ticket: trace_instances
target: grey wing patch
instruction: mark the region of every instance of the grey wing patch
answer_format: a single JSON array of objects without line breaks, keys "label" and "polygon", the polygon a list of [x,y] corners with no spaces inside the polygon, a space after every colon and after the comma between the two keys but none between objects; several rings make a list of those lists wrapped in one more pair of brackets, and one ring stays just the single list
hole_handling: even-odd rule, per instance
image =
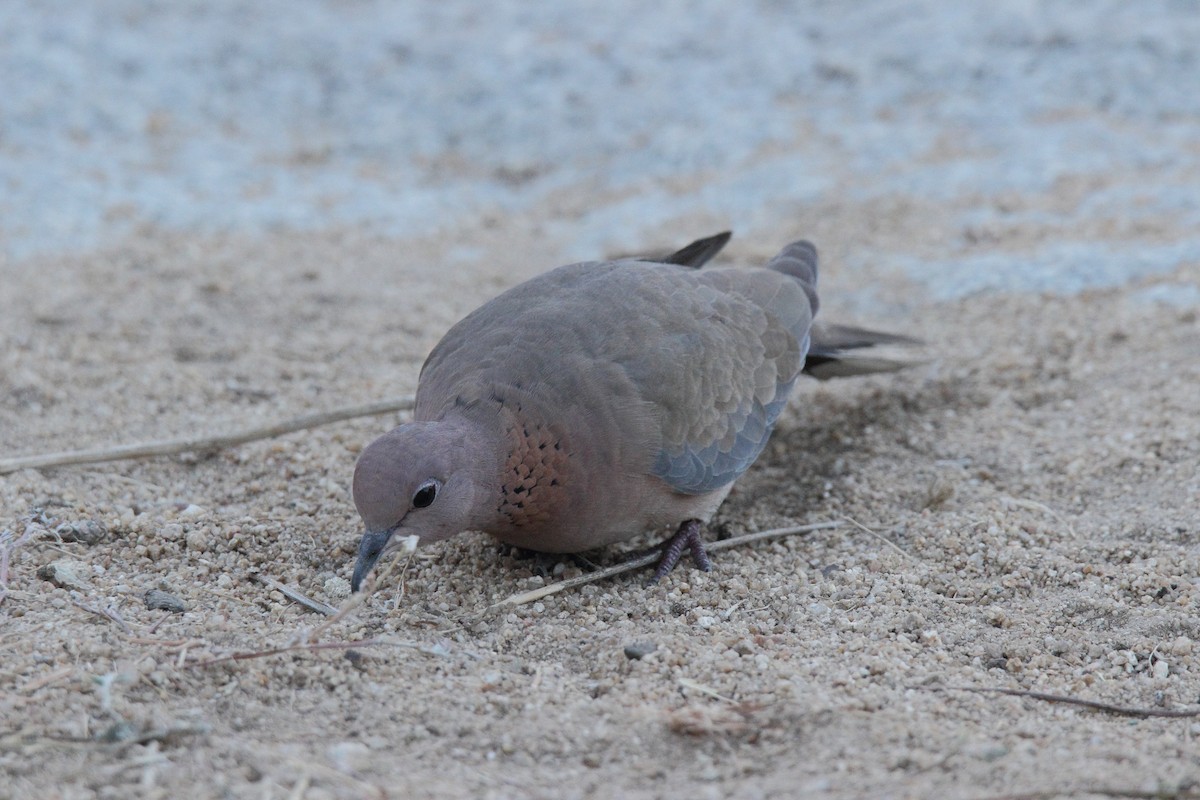
[{"label": "grey wing patch", "polygon": [[[707,273],[704,280],[720,292],[712,307],[716,314],[705,319],[706,334],[723,328],[728,335],[691,369],[690,391],[684,393],[693,406],[675,409],[665,430],[665,443],[655,459],[654,473],[682,494],[704,494],[732,483],[759,457],[791,392],[809,349],[812,314],[807,295],[797,280],[769,271],[738,272],[718,269]],[[718,322],[740,320],[736,332]]]},{"label": "grey wing patch", "polygon": [[733,482],[758,458],[766,444],[794,384],[794,380],[779,386],[775,399],[765,404],[755,399],[744,414],[738,414],[729,420],[733,428],[733,436],[699,447],[686,443],[680,447],[661,450],[652,471],[677,491],[688,494],[705,494]]}]

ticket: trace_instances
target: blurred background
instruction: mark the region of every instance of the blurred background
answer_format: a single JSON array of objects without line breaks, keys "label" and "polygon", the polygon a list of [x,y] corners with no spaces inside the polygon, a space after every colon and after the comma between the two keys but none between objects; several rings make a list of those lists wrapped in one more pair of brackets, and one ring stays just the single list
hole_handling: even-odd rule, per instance
[{"label": "blurred background", "polygon": [[[831,235],[849,267],[868,265],[922,282],[936,299],[989,288],[1064,292],[1116,284],[1200,260],[1200,15],[1194,2],[818,2],[673,0],[659,3],[375,2],[369,0],[44,3],[0,4],[0,251],[11,265],[31,256],[93,248],[148,230],[248,234],[354,228],[385,236],[426,236],[523,218],[544,244],[543,265],[654,246],[672,247],[709,232],[696,218],[740,233],[803,234],[840,215],[855,224]],[[872,225],[893,233],[872,239]]]}]

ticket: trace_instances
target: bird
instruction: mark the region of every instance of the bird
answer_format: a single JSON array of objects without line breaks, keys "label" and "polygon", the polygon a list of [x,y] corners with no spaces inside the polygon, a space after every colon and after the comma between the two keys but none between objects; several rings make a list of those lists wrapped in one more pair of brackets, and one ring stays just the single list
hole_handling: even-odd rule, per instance
[{"label": "bird", "polygon": [[917,344],[910,337],[841,325],[816,325],[818,256],[815,245],[802,239],[787,245],[762,268],[704,267],[731,239],[728,231],[696,241],[667,256],[579,262],[545,272],[505,291],[456,323],[431,351],[420,372],[412,419],[372,441],[360,454],[353,474],[353,500],[364,526],[350,585],[356,593],[375,565],[415,536],[421,545],[478,530],[512,546],[543,553],[580,553],[623,541],[646,532],[671,528],[676,532],[664,541],[652,583],[664,578],[688,549],[698,569],[711,570],[701,533],[736,481],[759,458],[801,373],[821,379],[893,371],[915,362],[877,356],[877,346]]}]

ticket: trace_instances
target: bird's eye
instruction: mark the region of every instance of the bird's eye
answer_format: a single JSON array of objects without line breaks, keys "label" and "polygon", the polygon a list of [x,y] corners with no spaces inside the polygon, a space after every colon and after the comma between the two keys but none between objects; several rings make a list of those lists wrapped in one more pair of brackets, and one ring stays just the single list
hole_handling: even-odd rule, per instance
[{"label": "bird's eye", "polygon": [[425,508],[432,504],[436,497],[438,488],[438,481],[430,480],[420,486],[414,495],[412,501],[413,508]]}]

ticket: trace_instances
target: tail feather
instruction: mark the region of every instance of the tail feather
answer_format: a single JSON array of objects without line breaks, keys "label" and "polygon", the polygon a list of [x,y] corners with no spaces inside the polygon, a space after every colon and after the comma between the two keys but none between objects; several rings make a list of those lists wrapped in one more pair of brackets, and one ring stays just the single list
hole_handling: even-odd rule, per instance
[{"label": "tail feather", "polygon": [[919,347],[924,342],[911,337],[850,326],[816,323],[811,330],[811,341],[803,372],[821,380],[861,375],[892,372],[923,363],[922,359],[901,356],[894,348]]},{"label": "tail feather", "polygon": [[730,239],[732,234],[729,230],[709,237],[695,241],[674,253],[664,257],[647,259],[659,263],[672,264],[694,268],[700,268],[720,252]]},{"label": "tail feather", "polygon": [[[841,377],[892,372],[923,363],[923,359],[907,357],[898,352],[900,348],[920,347],[925,343],[912,337],[845,325],[814,323],[810,331],[810,345],[803,370],[807,374],[821,380]],[[767,268],[794,278],[804,289],[808,297],[812,316],[816,314],[819,306],[816,288],[819,270],[818,250],[810,241],[800,240],[788,245],[767,264]],[[726,231],[695,241],[668,256],[636,259],[699,269],[720,252],[733,235]]]}]

